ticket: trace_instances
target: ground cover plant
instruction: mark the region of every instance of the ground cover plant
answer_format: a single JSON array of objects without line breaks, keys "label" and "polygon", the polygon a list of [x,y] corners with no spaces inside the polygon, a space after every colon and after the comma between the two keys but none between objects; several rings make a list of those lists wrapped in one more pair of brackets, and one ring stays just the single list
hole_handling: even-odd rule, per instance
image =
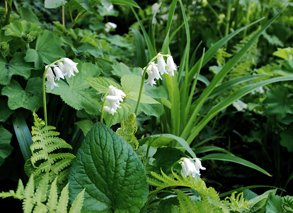
[{"label": "ground cover plant", "polygon": [[293,212],[292,181],[293,176],[292,167],[293,110],[292,93],[293,68],[292,25],[292,3],[286,1],[204,0],[190,1],[174,0],[150,1],[118,0],[37,0],[6,0],[0,4],[0,50],[0,206],[18,212]]}]

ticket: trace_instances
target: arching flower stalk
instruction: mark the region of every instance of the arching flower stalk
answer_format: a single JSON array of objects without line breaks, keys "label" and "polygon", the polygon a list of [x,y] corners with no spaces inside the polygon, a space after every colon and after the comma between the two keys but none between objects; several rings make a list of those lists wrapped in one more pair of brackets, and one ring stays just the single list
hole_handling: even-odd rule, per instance
[{"label": "arching flower stalk", "polygon": [[[177,67],[171,55],[158,53],[153,59],[151,59],[147,66],[143,69],[142,73],[142,77],[140,87],[138,98],[135,110],[135,114],[137,114],[143,88],[146,72],[148,76],[146,82],[152,86],[156,85],[156,80],[162,79],[162,75],[166,74],[172,76],[174,76],[174,74],[177,69]],[[167,64],[164,58],[165,57],[167,57]]]},{"label": "arching flower stalk", "polygon": [[77,73],[79,72],[77,68],[77,63],[68,58],[61,58],[48,65],[45,66],[45,70],[43,74],[43,101],[44,115],[44,119],[47,126],[47,117],[46,96],[46,88],[48,88],[52,90],[57,87],[58,87],[58,83],[55,81],[59,81],[61,79],[65,79],[65,76],[69,78],[73,76]]}]

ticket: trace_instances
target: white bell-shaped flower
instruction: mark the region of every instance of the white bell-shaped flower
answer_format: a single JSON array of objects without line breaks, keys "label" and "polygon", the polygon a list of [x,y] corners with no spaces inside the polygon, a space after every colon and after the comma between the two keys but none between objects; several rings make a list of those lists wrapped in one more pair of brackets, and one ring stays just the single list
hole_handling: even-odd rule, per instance
[{"label": "white bell-shaped flower", "polygon": [[64,75],[60,68],[57,66],[53,66],[53,70],[55,74],[55,79],[57,80],[64,79]]},{"label": "white bell-shaped flower", "polygon": [[148,83],[152,86],[156,84],[156,81],[155,80],[161,79],[161,77],[158,69],[155,63],[154,62],[150,62],[146,71],[148,75],[147,83]]},{"label": "white bell-shaped flower", "polygon": [[176,64],[175,64],[172,56],[170,54],[167,58],[166,72],[171,76],[174,76],[174,71],[178,70],[177,69],[177,68]]},{"label": "white bell-shaped flower", "polygon": [[105,25],[105,31],[108,32],[109,32],[116,29],[117,27],[117,25],[116,24],[111,22],[107,22]]},{"label": "white bell-shaped flower", "polygon": [[61,63],[58,63],[59,68],[61,69],[64,75],[65,76],[70,77],[76,75],[74,74],[79,72],[77,68],[77,64],[79,63],[76,63],[70,59],[68,58],[63,58]]},{"label": "white bell-shaped flower", "polygon": [[117,111],[119,107],[120,109],[120,105],[123,100],[123,99],[126,95],[125,94],[122,90],[118,89],[115,87],[111,85],[109,87],[108,94],[105,99],[105,103],[103,109],[104,111],[110,113],[108,114],[114,115]]},{"label": "white bell-shaped flower", "polygon": [[159,71],[159,72],[162,76],[166,71],[166,63],[162,54],[159,53],[158,55],[157,62],[157,67]]},{"label": "white bell-shaped flower", "polygon": [[58,85],[55,81],[55,76],[53,72],[51,67],[46,66],[45,69],[47,70],[46,75],[46,80],[47,78],[46,84],[47,82],[47,87],[51,89],[51,90],[55,88],[56,87],[58,87]]},{"label": "white bell-shaped flower", "polygon": [[180,163],[182,167],[182,174],[187,177],[187,176],[198,177],[200,176],[200,170],[205,170],[206,168],[202,166],[201,161],[199,158],[196,158],[192,159],[183,157],[180,162]]},{"label": "white bell-shaped flower", "polygon": [[236,111],[243,111],[248,108],[247,104],[240,100],[238,100],[234,102],[233,103],[232,105],[238,110]]}]

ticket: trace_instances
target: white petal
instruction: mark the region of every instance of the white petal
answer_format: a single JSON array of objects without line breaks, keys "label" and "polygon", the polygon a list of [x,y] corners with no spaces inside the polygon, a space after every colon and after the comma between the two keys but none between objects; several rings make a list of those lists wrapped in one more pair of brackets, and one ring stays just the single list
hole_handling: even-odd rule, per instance
[{"label": "white petal", "polygon": [[174,62],[173,57],[169,55],[167,58],[167,63],[166,70],[169,75],[174,76],[174,71],[178,70],[177,69],[177,67],[175,63]]},{"label": "white petal", "polygon": [[157,67],[161,75],[163,75],[166,71],[166,63],[164,59],[163,55],[159,54],[157,61]]},{"label": "white petal", "polygon": [[53,67],[53,68],[55,75],[55,79],[57,80],[64,79],[64,75],[60,68],[56,66]]}]

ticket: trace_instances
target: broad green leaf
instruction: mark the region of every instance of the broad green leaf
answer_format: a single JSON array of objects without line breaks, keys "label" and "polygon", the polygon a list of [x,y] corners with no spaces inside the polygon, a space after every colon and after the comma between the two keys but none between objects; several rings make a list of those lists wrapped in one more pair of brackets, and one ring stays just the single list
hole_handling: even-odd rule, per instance
[{"label": "broad green leaf", "polygon": [[35,69],[36,68],[40,68],[44,66],[44,63],[49,64],[56,60],[65,56],[65,52],[64,51],[61,47],[62,43],[61,39],[58,36],[51,32],[46,30],[42,34],[38,36],[35,49],[28,49],[26,53],[25,60],[25,61],[30,62],[34,62]]},{"label": "broad green leaf", "polygon": [[54,9],[52,8],[57,8],[66,4],[66,0],[45,0],[44,4],[45,8]]},{"label": "broad green leaf", "polygon": [[99,75],[99,68],[88,63],[78,64],[79,73],[72,77],[65,80],[67,81],[61,80],[57,81],[58,86],[52,90],[48,88],[47,92],[54,94],[59,95],[66,104],[77,110],[81,110],[84,109],[88,114],[98,115],[101,104],[101,98],[94,89],[90,87],[90,85],[86,79]]},{"label": "broad green leaf", "polygon": [[125,75],[131,75],[132,73],[129,67],[125,65],[126,64],[119,62],[121,63],[117,63],[113,65],[112,66],[112,74],[117,76],[121,77]]},{"label": "broad green leaf", "polygon": [[8,157],[12,150],[13,149],[11,145],[10,146],[11,137],[12,139],[12,134],[7,130],[0,125],[0,166],[2,165],[6,157]]},{"label": "broad green leaf", "polygon": [[106,77],[95,77],[93,78],[88,78],[87,80],[90,86],[95,89],[98,93],[101,93],[106,94],[108,92],[110,84],[111,85],[115,87],[120,89],[121,87],[114,79]]},{"label": "broad green leaf", "polygon": [[140,103],[139,107],[138,114],[141,113],[143,113],[148,116],[153,116],[158,118],[164,113],[164,109],[162,105],[160,104],[150,104]]},{"label": "broad green leaf", "polygon": [[[141,82],[141,76],[135,75],[123,75],[121,79],[121,83],[123,90],[126,94],[129,99],[136,101],[138,100],[139,93]],[[140,103],[153,104],[157,104],[160,103],[151,97],[145,94],[144,90],[143,88],[141,96]]]},{"label": "broad green leaf", "polygon": [[20,84],[16,81],[11,81],[10,85],[6,86],[2,89],[2,95],[4,95],[8,97],[8,105],[11,110],[14,110],[19,108],[23,108],[27,109],[31,111],[35,111],[39,109],[42,105],[42,82],[41,78],[35,77],[37,78],[30,78],[27,82],[25,89],[22,88]]},{"label": "broad green leaf", "polygon": [[280,137],[281,135],[281,142],[280,140],[281,145],[287,148],[288,152],[293,152],[293,125],[291,125],[288,129],[282,132],[281,131]]},{"label": "broad green leaf", "polygon": [[31,68],[28,64],[23,61],[23,54],[16,53],[10,61],[8,62],[1,58],[0,59],[0,71],[1,69],[0,76],[0,84],[4,85],[8,85],[9,84],[12,77],[12,76],[16,75],[24,77],[26,79],[28,79],[30,76],[31,72]]},{"label": "broad green leaf", "polygon": [[265,207],[266,211],[264,212],[268,213],[272,213],[283,212],[281,204],[282,203],[281,200],[281,196],[270,194],[267,201],[266,208]]},{"label": "broad green leaf", "polygon": [[93,126],[93,122],[90,120],[80,120],[82,121],[75,122],[75,126],[76,124],[82,131],[84,135],[85,136],[89,131],[92,127]]},{"label": "broad green leaf", "polygon": [[264,102],[265,104],[266,112],[271,115],[275,115],[280,119],[284,118],[287,114],[293,114],[293,98],[291,92],[287,89],[289,88],[279,86],[274,88],[268,92],[267,97]]},{"label": "broad green leaf", "polygon": [[146,174],[143,165],[130,145],[117,136],[113,131],[102,124],[96,123],[87,135],[77,153],[77,158],[73,163],[69,178],[70,196],[72,200],[81,190],[85,189],[83,212],[114,212],[138,212],[143,206],[147,199],[148,191],[148,186],[146,180]]},{"label": "broad green leaf", "polygon": [[122,5],[127,6],[139,8],[139,5],[133,0],[110,0],[112,4]]},{"label": "broad green leaf", "polygon": [[268,201],[269,196],[274,195],[276,192],[276,190],[269,190],[263,193],[264,194],[259,195],[254,198],[250,200],[249,199],[250,209],[249,213],[265,213],[267,201]]},{"label": "broad green leaf", "polygon": [[209,154],[202,157],[202,160],[217,160],[231,162],[239,164],[250,168],[260,172],[266,175],[271,176],[269,173],[260,167],[244,159],[231,154],[219,153],[212,153],[214,154]]},{"label": "broad green leaf", "polygon": [[272,54],[280,58],[286,60],[290,60],[288,59],[292,58],[293,54],[293,48],[291,47],[287,47],[289,48],[277,48],[279,49]]},{"label": "broad green leaf", "polygon": [[7,101],[1,100],[0,101],[0,122],[5,122],[13,112],[13,111],[8,108]]},{"label": "broad green leaf", "polygon": [[10,36],[22,38],[26,41],[30,42],[34,40],[41,30],[41,29],[36,23],[30,22],[23,20],[17,20],[10,23],[10,24],[5,27],[5,35]]}]

